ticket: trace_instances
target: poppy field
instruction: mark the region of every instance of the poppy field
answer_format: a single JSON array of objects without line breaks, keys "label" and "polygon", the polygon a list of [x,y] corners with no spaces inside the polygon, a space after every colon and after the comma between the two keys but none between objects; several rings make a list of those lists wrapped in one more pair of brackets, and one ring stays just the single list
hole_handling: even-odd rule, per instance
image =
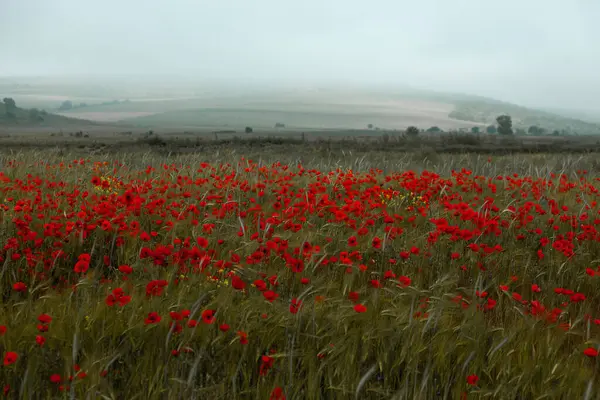
[{"label": "poppy field", "polygon": [[140,153],[92,157],[25,152],[0,157],[0,398],[136,399],[478,399],[600,398],[597,355],[600,347],[600,177],[592,158],[563,156],[444,156],[435,162],[414,163],[399,155],[397,159],[341,155],[335,159],[295,159],[293,154],[244,156],[237,154],[172,156]]}]

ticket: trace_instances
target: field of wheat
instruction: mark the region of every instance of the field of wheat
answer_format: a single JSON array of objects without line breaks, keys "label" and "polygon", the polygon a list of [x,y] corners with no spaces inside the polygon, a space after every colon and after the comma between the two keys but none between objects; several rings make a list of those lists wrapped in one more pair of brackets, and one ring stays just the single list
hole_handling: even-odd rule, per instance
[{"label": "field of wheat", "polygon": [[135,399],[477,399],[551,399],[600,398],[597,354],[600,347],[600,242],[599,172],[592,156],[546,155],[503,157],[449,155],[417,162],[404,155],[348,155],[298,159],[292,154],[222,154],[175,156],[134,153],[84,157],[47,151],[5,154],[0,157],[0,394],[8,398]]}]

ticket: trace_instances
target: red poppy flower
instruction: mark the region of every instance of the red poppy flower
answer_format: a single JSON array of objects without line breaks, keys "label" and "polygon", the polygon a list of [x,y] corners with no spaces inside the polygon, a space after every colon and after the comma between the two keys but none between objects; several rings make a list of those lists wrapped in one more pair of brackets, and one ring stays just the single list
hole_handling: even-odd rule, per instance
[{"label": "red poppy flower", "polygon": [[156,324],[160,322],[162,320],[161,319],[160,315],[156,312],[150,312],[147,317],[146,319],[145,317],[144,323],[147,325],[152,324]]},{"label": "red poppy flower", "polygon": [[3,362],[4,366],[9,366],[13,364],[17,361],[18,357],[18,354],[15,352],[10,351],[5,353]]},{"label": "red poppy flower", "polygon": [[400,276],[399,279],[400,284],[405,287],[410,285],[411,283],[411,279],[409,277],[405,276]]},{"label": "red poppy flower", "polygon": [[118,270],[124,274],[127,275],[131,274],[133,272],[133,268],[128,265],[122,265],[118,267]]},{"label": "red poppy flower", "polygon": [[476,385],[479,380],[479,378],[477,375],[473,374],[474,375],[470,375],[466,377],[467,384],[472,385],[472,386]]},{"label": "red poppy flower", "polygon": [[384,272],[384,279],[392,279],[396,278],[396,274],[391,270],[388,270]]},{"label": "red poppy flower", "polygon": [[376,249],[380,249],[382,245],[382,242],[380,238],[378,237],[374,237],[372,241],[372,247]]},{"label": "red poppy flower", "polygon": [[204,323],[207,324],[213,324],[215,321],[215,316],[214,318],[215,310],[213,310],[207,309],[209,310],[204,310],[202,313],[202,318]]},{"label": "red poppy flower", "polygon": [[267,289],[267,285],[265,281],[261,279],[258,279],[253,282],[253,283],[256,288],[261,291],[265,291]]},{"label": "red poppy flower", "polygon": [[589,357],[596,357],[598,356],[598,352],[596,349],[589,347],[591,348],[587,348],[584,350],[584,354]]},{"label": "red poppy flower", "polygon": [[197,244],[202,248],[207,248],[208,246],[208,241],[207,239],[202,237],[198,237],[197,240]]},{"label": "red poppy flower", "polygon": [[350,236],[352,237],[348,238],[348,246],[352,247],[356,247],[358,243],[357,242],[357,238],[354,236]]},{"label": "red poppy flower", "polygon": [[52,321],[52,317],[47,314],[40,314],[38,317],[38,321],[44,324],[48,324]]},{"label": "red poppy flower", "polygon": [[496,300],[492,299],[493,298],[488,298],[484,308],[489,311],[490,310],[494,309],[497,303]]},{"label": "red poppy flower", "polygon": [[367,311],[367,307],[365,305],[361,304],[356,304],[354,307],[355,312],[359,313],[363,313]]},{"label": "red poppy flower", "polygon": [[13,290],[17,291],[18,292],[24,292],[27,290],[27,286],[22,282],[17,282],[13,284]]},{"label": "red poppy flower", "polygon": [[302,301],[300,301],[296,298],[293,298],[290,305],[289,309],[290,313],[295,314],[297,314],[300,309],[302,306]]},{"label": "red poppy flower", "polygon": [[118,302],[120,307],[123,307],[131,301],[131,296],[125,295],[118,297]]},{"label": "red poppy flower", "polygon": [[224,323],[219,326],[219,330],[221,330],[223,332],[227,332],[230,328],[230,326],[228,324]]},{"label": "red poppy flower", "polygon": [[242,331],[238,331],[237,334],[240,340],[240,342],[243,346],[244,345],[248,344],[248,335],[246,332]]},{"label": "red poppy flower", "polygon": [[46,340],[46,338],[40,335],[36,335],[36,343],[41,347],[45,344]]},{"label": "red poppy flower", "polygon": [[268,301],[272,303],[275,300],[280,296],[275,292],[270,290],[263,292],[263,297]]},{"label": "red poppy flower", "polygon": [[244,290],[246,286],[246,284],[241,278],[236,275],[233,275],[232,277],[231,284],[232,282],[232,287],[237,290]]},{"label": "red poppy flower", "polygon": [[271,393],[269,399],[270,400],[286,400],[283,390],[281,387],[275,387]]},{"label": "red poppy flower", "polygon": [[262,357],[261,355],[261,363],[259,371],[259,375],[261,376],[265,376],[272,367],[275,361],[275,359],[274,358],[267,355],[263,355]]},{"label": "red poppy flower", "polygon": [[86,273],[89,268],[89,263],[88,261],[80,260],[75,264],[74,268],[74,272],[79,273]]},{"label": "red poppy flower", "polygon": [[166,280],[155,280],[150,282],[149,282],[146,287],[146,295],[150,297],[151,296],[161,296],[165,287],[169,284]]},{"label": "red poppy flower", "polygon": [[113,294],[109,294],[105,299],[105,304],[110,307],[114,306],[116,304],[117,300],[117,299]]},{"label": "red poppy flower", "polygon": [[50,376],[50,381],[55,384],[58,383],[60,383],[62,380],[61,376],[58,374],[54,374]]},{"label": "red poppy flower", "polygon": [[584,301],[586,298],[586,296],[582,293],[574,293],[570,298],[571,302],[573,302],[575,303]]},{"label": "red poppy flower", "polygon": [[194,319],[190,319],[187,324],[187,325],[189,328],[193,328],[197,326],[198,322]]}]

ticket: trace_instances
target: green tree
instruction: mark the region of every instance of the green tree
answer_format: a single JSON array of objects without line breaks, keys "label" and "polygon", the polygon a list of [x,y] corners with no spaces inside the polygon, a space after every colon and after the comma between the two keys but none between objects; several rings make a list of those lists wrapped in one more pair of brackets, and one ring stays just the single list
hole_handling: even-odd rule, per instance
[{"label": "green tree", "polygon": [[480,128],[478,127],[472,127],[471,130],[472,133],[476,134],[480,133]]},{"label": "green tree", "polygon": [[15,100],[11,98],[4,98],[3,101],[5,105],[6,113],[13,112],[15,111],[17,107],[16,104]]},{"label": "green tree", "polygon": [[495,126],[494,125],[490,125],[486,127],[486,132],[489,134],[493,134],[497,133],[497,130]]},{"label": "green tree", "polygon": [[501,135],[513,135],[514,133],[512,127],[512,120],[510,116],[508,115],[501,115],[496,118],[496,120],[498,124],[498,133]]},{"label": "green tree", "polygon": [[35,122],[41,121],[40,120],[41,116],[39,111],[37,108],[33,108],[29,110],[29,117],[30,121]]},{"label": "green tree", "polygon": [[418,128],[414,126],[409,126],[406,130],[406,135],[412,137],[417,137],[420,132]]},{"label": "green tree", "polygon": [[367,127],[369,129],[373,129],[373,124],[368,124]]},{"label": "green tree", "polygon": [[73,107],[73,105],[71,101],[69,100],[67,100],[63,102],[59,108],[59,110],[71,110]]},{"label": "green tree", "polygon": [[533,125],[529,127],[527,132],[528,132],[529,135],[535,136],[539,135],[539,130],[541,129],[537,126]]},{"label": "green tree", "polygon": [[245,128],[245,133],[252,133],[253,131],[254,130],[250,127],[248,126],[246,127]]},{"label": "green tree", "polygon": [[426,132],[431,133],[438,133],[443,131],[439,128],[440,127],[435,126],[432,126],[426,130]]}]

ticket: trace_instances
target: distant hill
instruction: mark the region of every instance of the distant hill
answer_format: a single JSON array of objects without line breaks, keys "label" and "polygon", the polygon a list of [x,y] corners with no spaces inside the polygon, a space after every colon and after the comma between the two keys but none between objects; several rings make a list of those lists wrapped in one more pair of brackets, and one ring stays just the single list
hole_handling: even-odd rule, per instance
[{"label": "distant hill", "polygon": [[521,106],[515,104],[481,96],[458,93],[446,93],[410,88],[406,88],[391,97],[401,99],[412,99],[416,101],[427,101],[451,104],[453,109],[449,112],[448,117],[454,120],[477,122],[488,125],[495,125],[497,116],[508,113],[512,118],[514,127],[526,130],[533,125],[543,128],[549,132],[556,130],[563,132],[582,134],[600,134],[600,111],[595,113],[582,111],[557,109],[545,110]]},{"label": "distant hill", "polygon": [[66,127],[88,125],[97,125],[97,122],[81,119],[62,116],[46,112],[45,110],[32,109],[28,109],[17,107],[9,107],[0,100],[0,127],[8,127],[13,126],[21,128],[24,127]]},{"label": "distant hill", "polygon": [[454,101],[455,107],[453,111],[449,113],[449,117],[453,119],[479,122],[487,124],[496,124],[495,120],[498,115],[507,114],[511,116],[513,121],[513,127],[527,130],[530,126],[537,126],[543,128],[549,132],[557,130],[563,133],[580,134],[600,134],[600,124],[589,120],[585,121],[580,117],[576,117],[572,114],[567,116],[552,112],[524,107],[513,104],[485,98],[474,98],[472,99],[462,99]]},{"label": "distant hill", "polygon": [[[83,82],[69,84],[31,81],[20,84],[8,82],[3,86],[0,78],[0,91],[16,100],[18,104],[52,110],[54,114],[41,115],[43,122],[35,112],[24,108],[19,110],[16,121],[6,121],[4,110],[0,109],[0,126],[12,123],[36,125],[65,126],[80,124],[86,120],[102,124],[125,124],[147,128],[189,129],[194,128],[242,129],[246,126],[268,130],[280,122],[290,129],[334,129],[341,128],[362,129],[368,126],[383,129],[404,129],[412,124],[423,130],[436,126],[443,130],[481,128],[496,124],[496,116],[507,114],[513,118],[513,128],[527,131],[532,125],[542,128],[549,134],[556,130],[563,134],[600,134],[600,111],[594,116],[583,111],[541,110],[475,95],[438,92],[410,87],[393,87],[385,86],[366,88],[344,86],[323,88],[255,88],[234,90],[202,85],[170,88],[167,84],[157,88],[150,82],[138,87],[127,83],[107,85],[105,90]],[[58,110],[65,100],[71,101],[74,108]],[[130,98],[132,101],[111,101],[111,99]]]},{"label": "distant hill", "polygon": [[600,110],[581,110],[563,109],[559,109],[556,108],[552,109],[545,109],[543,110],[551,113],[560,115],[571,118],[579,119],[587,122],[596,123],[600,124]]},{"label": "distant hill", "polygon": [[462,94],[440,93],[419,90],[387,91],[334,90],[317,89],[309,91],[274,92],[267,95],[220,99],[219,98],[163,102],[132,103],[127,107],[121,107],[122,112],[129,111],[147,112],[152,115],[125,117],[120,121],[140,126],[155,127],[246,126],[269,127],[280,121],[290,128],[360,128],[368,124],[390,129],[402,129],[412,124],[424,130],[436,125],[442,129],[469,128],[475,126],[495,125],[497,115],[508,114],[513,118],[513,128],[527,130],[532,126],[543,128],[549,134],[556,130],[563,134],[600,134],[600,124],[567,115],[529,108],[489,98]]}]

